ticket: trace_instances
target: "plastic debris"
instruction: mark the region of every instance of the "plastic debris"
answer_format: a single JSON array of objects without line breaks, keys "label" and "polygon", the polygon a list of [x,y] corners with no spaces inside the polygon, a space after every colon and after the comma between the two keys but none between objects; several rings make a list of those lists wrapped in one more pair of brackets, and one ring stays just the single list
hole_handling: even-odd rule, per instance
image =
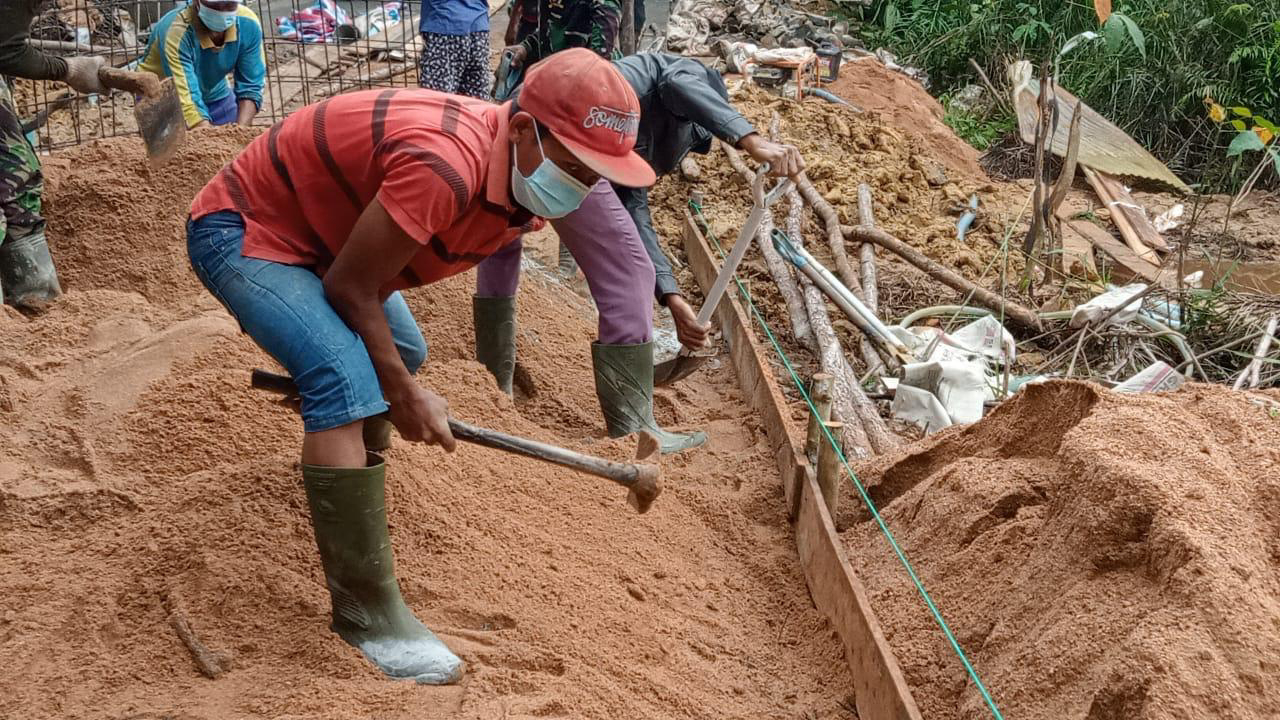
[{"label": "plastic debris", "polygon": [[1108,324],[1123,324],[1131,321],[1136,317],[1142,306],[1142,299],[1133,299],[1147,289],[1146,283],[1135,283],[1120,287],[1109,286],[1108,290],[1085,303],[1076,307],[1069,322],[1070,328],[1077,329],[1097,322],[1122,305],[1127,305],[1124,309],[1110,316]]},{"label": "plastic debris", "polygon": [[1153,219],[1153,224],[1158,233],[1165,233],[1170,231],[1182,224],[1181,218],[1185,212],[1184,205],[1180,203],[1173,206]]},{"label": "plastic debris", "polygon": [[1138,373],[1114,388],[1114,392],[1129,393],[1139,393],[1162,392],[1176,390],[1186,382],[1186,377],[1164,362],[1158,361]]},{"label": "plastic debris", "polygon": [[[929,415],[927,424],[920,423],[918,418],[913,420],[931,432],[951,424],[962,424],[975,422],[982,417],[984,403],[988,396],[988,388],[983,365],[978,363],[959,361],[915,363],[905,366],[895,396],[895,404],[906,388],[913,388],[929,392],[944,411],[948,422],[940,427],[940,419],[933,415]],[[931,413],[936,413],[936,407],[931,404],[925,404]],[[899,416],[895,410],[895,418],[911,421],[908,417]]]}]

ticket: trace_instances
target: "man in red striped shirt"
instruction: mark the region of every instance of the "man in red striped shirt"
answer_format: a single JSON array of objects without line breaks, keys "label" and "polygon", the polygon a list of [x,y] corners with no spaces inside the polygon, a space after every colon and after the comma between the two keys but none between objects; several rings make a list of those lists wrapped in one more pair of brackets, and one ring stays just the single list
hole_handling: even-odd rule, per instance
[{"label": "man in red striped shirt", "polygon": [[445,400],[415,382],[413,375],[426,359],[427,345],[398,290],[438,281],[470,268],[546,218],[560,217],[576,209],[601,177],[629,187],[652,185],[655,173],[633,150],[639,115],[637,96],[615,67],[588,50],[563,51],[530,71],[518,104],[497,105],[425,90],[374,90],[339,96],[299,111],[256,139],[203,189],[192,204],[187,246],[195,273],[257,343],[289,370],[299,388],[305,432],[302,451],[304,485],[333,607],[333,629],[390,676],[434,684],[456,682],[464,665],[404,604],[395,579],[383,503],[385,466],[376,454],[390,442],[385,413],[404,439],[454,448]]}]

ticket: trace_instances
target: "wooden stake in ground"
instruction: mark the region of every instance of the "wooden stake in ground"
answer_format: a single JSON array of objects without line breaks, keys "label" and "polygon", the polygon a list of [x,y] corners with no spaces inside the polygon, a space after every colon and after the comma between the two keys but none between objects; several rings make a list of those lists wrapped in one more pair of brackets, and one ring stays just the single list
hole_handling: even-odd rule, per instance
[{"label": "wooden stake in ground", "polygon": [[809,391],[810,399],[816,412],[810,415],[805,442],[805,456],[812,462],[816,462],[819,443],[823,441],[822,425],[830,420],[832,401],[831,393],[834,378],[828,373],[820,372],[813,375]]},{"label": "wooden stake in ground", "polygon": [[[823,423],[828,433],[820,433],[817,466],[817,480],[830,516],[834,522],[839,502],[841,482],[843,475],[840,457],[840,443],[842,423],[836,422]],[[826,436],[830,434],[831,440]],[[835,445],[831,444],[834,439]]]}]

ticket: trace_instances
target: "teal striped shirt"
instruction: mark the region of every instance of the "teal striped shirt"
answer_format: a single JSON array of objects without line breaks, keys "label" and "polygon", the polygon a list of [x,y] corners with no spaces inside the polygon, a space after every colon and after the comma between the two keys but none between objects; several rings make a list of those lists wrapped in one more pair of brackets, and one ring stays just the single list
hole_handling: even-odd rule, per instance
[{"label": "teal striped shirt", "polygon": [[[233,26],[227,30],[221,46],[214,45],[207,29],[196,21],[196,8],[191,5],[176,7],[154,24],[140,69],[165,77],[172,77],[182,103],[184,116],[189,127],[211,120],[209,106],[233,93],[237,100],[251,100],[260,107],[266,72],[262,25],[255,13],[242,3]],[[234,76],[234,91],[228,80],[228,75]]]}]

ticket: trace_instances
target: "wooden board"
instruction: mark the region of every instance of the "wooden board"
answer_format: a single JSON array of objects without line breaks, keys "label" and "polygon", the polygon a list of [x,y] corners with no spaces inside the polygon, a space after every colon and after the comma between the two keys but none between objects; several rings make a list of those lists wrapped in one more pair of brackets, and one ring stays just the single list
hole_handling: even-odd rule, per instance
[{"label": "wooden board", "polygon": [[1120,181],[1113,177],[1086,167],[1084,172],[1089,182],[1102,201],[1129,248],[1137,255],[1145,260],[1157,265],[1161,262],[1153,249],[1156,239],[1167,249],[1159,235],[1146,217],[1145,212],[1132,207],[1134,201]]},{"label": "wooden board", "polygon": [[1095,247],[1101,250],[1109,256],[1119,265],[1139,279],[1146,282],[1162,282],[1162,273],[1159,267],[1143,259],[1136,254],[1124,243],[1117,240],[1107,231],[1088,220],[1081,219],[1073,220],[1060,216],[1062,230],[1064,235],[1073,233],[1085,239]]},{"label": "wooden board", "polygon": [[[797,550],[814,606],[827,617],[840,639],[854,680],[855,705],[861,720],[921,720],[921,716],[898,664],[871,607],[867,593],[853,571],[818,488],[814,471],[802,454],[804,429],[792,420],[768,361],[770,350],[756,338],[753,320],[738,300],[736,285],[729,287],[714,316],[729,345],[729,356],[748,404],[759,413],[780,472],[789,514],[794,521]],[[704,292],[712,286],[719,266],[689,211],[685,211],[684,243],[690,268]]]}]

